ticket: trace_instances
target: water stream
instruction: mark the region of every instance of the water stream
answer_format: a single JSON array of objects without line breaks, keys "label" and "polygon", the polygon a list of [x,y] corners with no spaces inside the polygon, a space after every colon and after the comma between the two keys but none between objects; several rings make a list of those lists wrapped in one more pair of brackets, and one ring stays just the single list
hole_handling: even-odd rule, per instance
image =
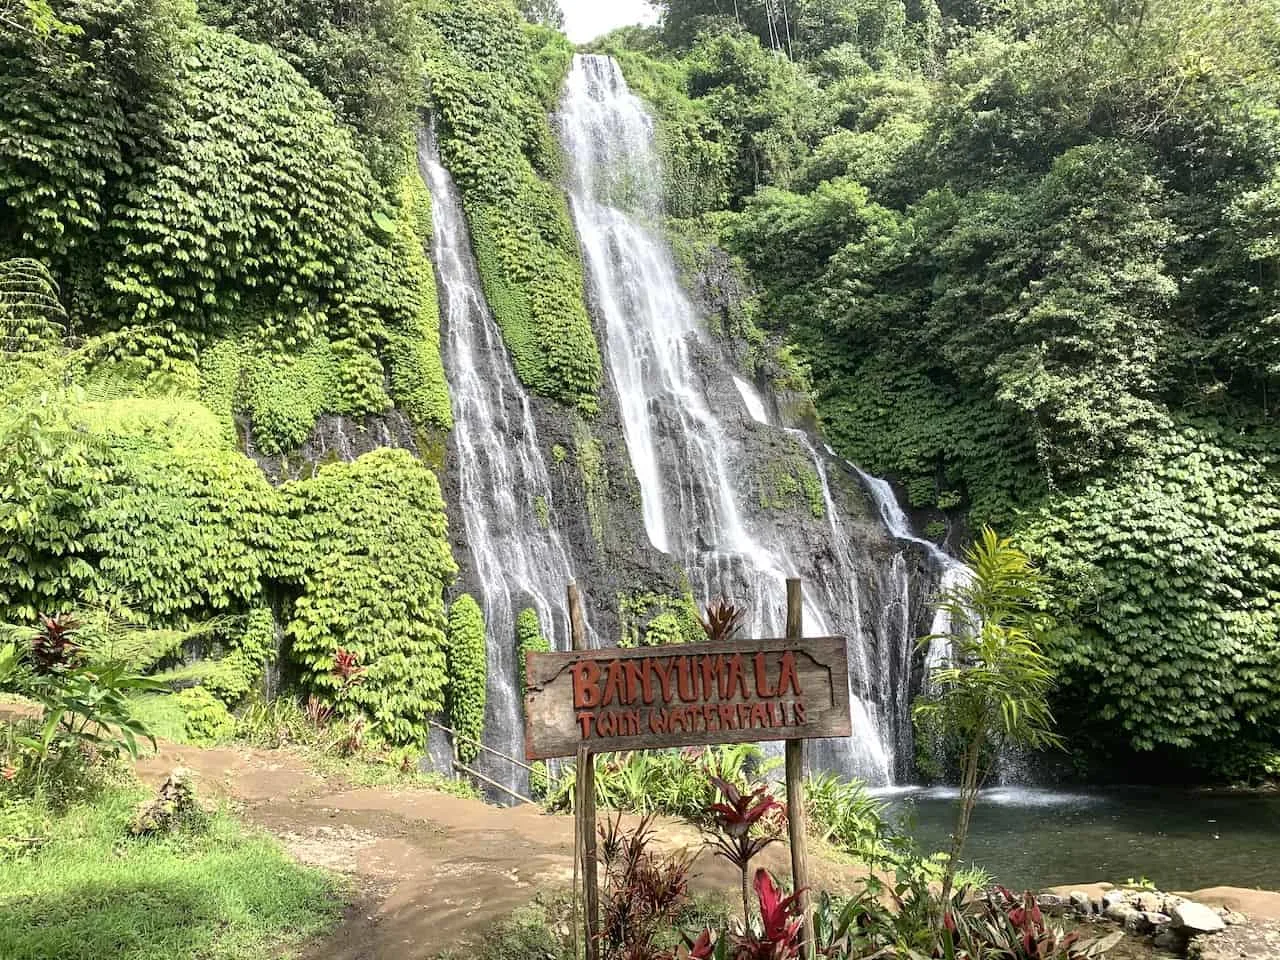
[{"label": "water stream", "polygon": [[[571,68],[558,121],[570,171],[569,193],[612,382],[619,398],[627,448],[639,481],[646,532],[652,545],[679,560],[700,603],[725,595],[746,604],[751,636],[782,635],[785,578],[803,575],[805,634],[849,636],[852,738],[815,745],[814,764],[879,783],[891,782],[911,733],[905,713],[913,639],[905,564],[900,555],[890,571],[853,549],[830,490],[824,460],[799,430],[790,433],[813,460],[823,486],[830,535],[817,557],[798,537],[782,514],[761,509],[750,483],[751,466],[759,467],[742,431],[739,398],[756,424],[768,425],[765,404],[703,332],[701,320],[681,286],[672,256],[661,230],[663,179],[653,140],[653,124],[642,102],[629,89],[616,62],[606,56],[578,55]],[[881,611],[869,621],[863,609]]]},{"label": "water stream", "polygon": [[[557,528],[555,504],[527,393],[518,380],[501,335],[482,293],[458,190],[440,160],[429,132],[419,137],[419,169],[431,192],[433,216],[433,253],[441,294],[444,357],[452,401],[460,501],[453,512],[453,521],[462,520],[473,570],[466,579],[478,588],[487,628],[487,693],[484,742],[509,755],[523,756],[523,713],[516,682],[515,619],[523,608],[534,607],[545,635],[563,640],[570,636],[564,586],[575,578],[569,554]],[[525,772],[516,765],[484,753],[476,762],[485,775],[524,792],[528,787]]]}]

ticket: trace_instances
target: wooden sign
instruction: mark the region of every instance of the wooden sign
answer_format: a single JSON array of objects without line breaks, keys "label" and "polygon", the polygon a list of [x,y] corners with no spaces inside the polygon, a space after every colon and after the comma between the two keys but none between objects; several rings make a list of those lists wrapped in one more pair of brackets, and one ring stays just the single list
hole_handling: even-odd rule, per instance
[{"label": "wooden sign", "polygon": [[725,743],[840,737],[851,735],[846,640],[840,637],[795,639],[759,639],[639,648],[526,654],[526,759],[533,760],[576,755],[580,748],[600,752]]}]

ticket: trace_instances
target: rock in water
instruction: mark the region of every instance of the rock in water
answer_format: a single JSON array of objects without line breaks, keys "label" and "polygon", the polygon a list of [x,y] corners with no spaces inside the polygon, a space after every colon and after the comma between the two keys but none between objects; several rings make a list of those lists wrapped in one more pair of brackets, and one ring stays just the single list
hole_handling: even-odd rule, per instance
[{"label": "rock in water", "polygon": [[1191,934],[1212,933],[1225,929],[1225,923],[1215,911],[1205,905],[1189,901],[1174,906],[1171,917],[1174,927]]},{"label": "rock in water", "polygon": [[1092,912],[1092,905],[1088,894],[1082,891],[1072,891],[1069,896],[1072,908],[1078,913],[1084,914],[1088,914]]}]

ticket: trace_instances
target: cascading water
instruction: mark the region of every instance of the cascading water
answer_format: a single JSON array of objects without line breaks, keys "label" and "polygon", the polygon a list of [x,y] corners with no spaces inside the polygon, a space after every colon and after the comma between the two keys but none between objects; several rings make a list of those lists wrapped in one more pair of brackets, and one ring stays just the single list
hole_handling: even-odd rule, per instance
[{"label": "cascading water", "polygon": [[[915,536],[911,531],[909,522],[887,481],[869,475],[850,462],[850,467],[856,471],[876,502],[881,515],[890,532],[895,538],[913,542],[924,548],[941,571],[938,595],[944,595],[950,591],[967,583],[973,575],[970,568],[943,551],[931,542]],[[935,638],[951,634],[953,626],[950,610],[941,603],[936,610],[930,632]],[[936,640],[929,645],[925,660],[926,674],[947,659],[948,645],[945,641]]]},{"label": "cascading water", "polygon": [[[574,577],[571,560],[556,526],[555,505],[527,394],[517,378],[499,330],[482,294],[458,191],[442,164],[430,133],[420,135],[418,158],[420,171],[431,192],[433,215],[433,255],[440,285],[445,364],[452,398],[459,492],[455,521],[461,516],[473,568],[468,580],[479,590],[487,628],[487,693],[484,742],[512,756],[523,756],[523,714],[516,682],[515,619],[523,608],[534,607],[544,632],[562,649],[570,636],[564,588]],[[484,753],[476,762],[486,776],[523,792],[528,778],[518,766]]]},{"label": "cascading water", "polygon": [[[891,570],[852,549],[830,489],[824,460],[799,430],[791,435],[812,457],[821,482],[830,531],[819,551],[806,554],[783,518],[757,508],[749,477],[753,456],[730,427],[735,387],[752,420],[766,425],[765,404],[702,333],[697,313],[680,285],[672,256],[660,232],[662,174],[654,148],[652,121],[610,57],[575,56],[558,120],[571,174],[570,196],[613,385],[617,393],[628,452],[639,482],[646,531],[653,546],[679,560],[700,600],[729,595],[747,604],[753,635],[781,635],[785,577],[801,575],[805,581],[805,626],[807,635],[839,633],[849,636],[852,738],[816,744],[814,764],[881,783],[892,781],[903,737],[913,638],[904,558]],[[868,623],[864,605],[882,612]]]}]

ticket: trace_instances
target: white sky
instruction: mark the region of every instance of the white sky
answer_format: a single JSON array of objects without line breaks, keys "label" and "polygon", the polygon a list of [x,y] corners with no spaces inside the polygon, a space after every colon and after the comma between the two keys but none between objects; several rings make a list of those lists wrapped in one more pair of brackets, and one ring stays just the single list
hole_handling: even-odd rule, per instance
[{"label": "white sky", "polygon": [[570,40],[576,43],[584,43],[620,26],[637,23],[653,23],[656,19],[656,11],[644,0],[559,0],[565,16],[566,32]]}]

